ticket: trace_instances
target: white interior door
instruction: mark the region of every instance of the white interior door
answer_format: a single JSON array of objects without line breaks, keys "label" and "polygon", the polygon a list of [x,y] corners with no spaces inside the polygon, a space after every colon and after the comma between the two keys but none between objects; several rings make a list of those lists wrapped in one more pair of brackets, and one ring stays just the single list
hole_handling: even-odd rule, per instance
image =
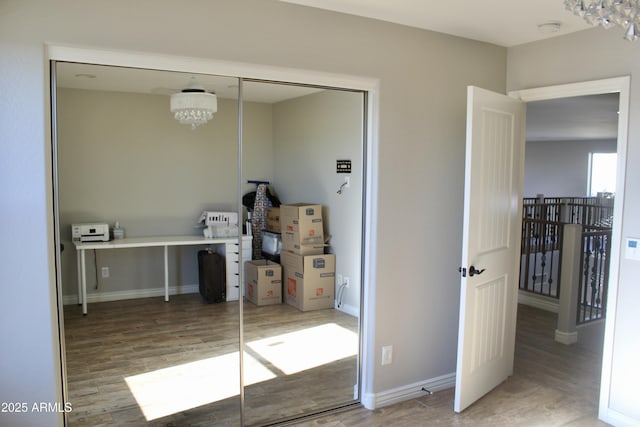
[{"label": "white interior door", "polygon": [[468,87],[467,134],[463,242],[461,276],[461,290],[457,366],[454,411],[460,412],[491,390],[512,374],[515,339],[515,329],[520,246],[521,210],[521,197],[523,182],[524,158],[525,103],[515,99],[475,87]]}]

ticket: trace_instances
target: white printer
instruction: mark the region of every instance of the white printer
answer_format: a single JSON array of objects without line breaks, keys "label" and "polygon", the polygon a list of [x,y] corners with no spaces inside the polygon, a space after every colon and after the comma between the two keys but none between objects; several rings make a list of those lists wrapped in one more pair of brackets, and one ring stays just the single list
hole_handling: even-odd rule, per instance
[{"label": "white printer", "polygon": [[87,223],[83,224],[72,224],[72,242],[86,242],[109,241],[109,225],[105,223]]}]

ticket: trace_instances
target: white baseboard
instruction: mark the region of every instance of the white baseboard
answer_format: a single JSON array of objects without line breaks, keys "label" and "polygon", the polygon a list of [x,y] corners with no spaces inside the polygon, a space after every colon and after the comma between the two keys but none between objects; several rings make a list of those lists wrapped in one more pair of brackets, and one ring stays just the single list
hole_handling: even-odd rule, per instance
[{"label": "white baseboard", "polygon": [[611,409],[612,408],[607,408],[603,411],[600,411],[599,415],[599,419],[613,426],[622,427],[636,427],[640,426],[640,420],[633,418]]},{"label": "white baseboard", "polygon": [[[164,296],[165,292],[164,286],[159,288],[154,288],[131,290],[106,292],[92,293],[87,293],[87,303],[104,302],[131,299]],[[169,295],[173,295],[195,293],[199,292],[199,284],[194,285],[174,286],[169,286]],[[78,304],[78,297],[76,293],[71,295],[65,295],[63,301],[65,305]]]},{"label": "white baseboard", "polygon": [[336,302],[334,302],[334,308],[337,310],[341,311],[354,317],[359,318],[360,314],[360,310],[359,307],[351,305],[346,304],[342,304],[339,308]]},{"label": "white baseboard", "polygon": [[523,291],[519,291],[518,298],[519,303],[555,313],[558,313],[559,309],[559,303],[557,299],[553,298],[536,295],[529,292]]},{"label": "white baseboard", "polygon": [[555,341],[563,344],[568,345],[574,344],[578,342],[578,333],[577,331],[573,332],[566,332],[556,329],[555,332]]},{"label": "white baseboard", "polygon": [[363,393],[361,402],[364,407],[371,410],[419,397],[423,396],[427,393],[421,389],[424,388],[432,392],[436,392],[455,387],[455,373],[451,373],[442,376],[410,384],[389,390],[376,393]]}]

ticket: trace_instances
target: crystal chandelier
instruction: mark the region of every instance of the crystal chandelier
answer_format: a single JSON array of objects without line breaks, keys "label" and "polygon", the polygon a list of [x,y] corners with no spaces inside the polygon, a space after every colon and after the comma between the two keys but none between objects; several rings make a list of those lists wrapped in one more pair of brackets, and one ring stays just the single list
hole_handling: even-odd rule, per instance
[{"label": "crystal chandelier", "polygon": [[215,112],[217,112],[217,98],[215,94],[206,92],[203,88],[199,87],[195,81],[195,78],[192,78],[189,86],[180,92],[171,95],[170,104],[170,110],[181,124],[190,124],[193,130],[200,125],[205,123],[212,119]]},{"label": "crystal chandelier", "polygon": [[625,34],[624,38],[631,41],[637,40],[640,35],[640,7],[639,0],[563,0],[567,10],[571,11],[576,15],[581,17],[588,23],[592,25],[600,25],[607,29],[617,25],[625,29]]}]

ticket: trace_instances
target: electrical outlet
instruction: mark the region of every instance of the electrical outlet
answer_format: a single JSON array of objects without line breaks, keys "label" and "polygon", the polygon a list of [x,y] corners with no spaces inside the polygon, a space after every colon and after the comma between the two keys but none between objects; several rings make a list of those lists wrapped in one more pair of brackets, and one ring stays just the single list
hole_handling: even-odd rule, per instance
[{"label": "electrical outlet", "polygon": [[102,266],[101,271],[102,278],[109,278],[110,276],[110,272],[109,267],[103,267]]},{"label": "electrical outlet", "polygon": [[349,188],[350,186],[350,178],[349,176],[345,176],[344,179],[344,185],[345,183],[344,187],[346,188]]},{"label": "electrical outlet", "polygon": [[393,348],[390,344],[389,346],[383,346],[382,349],[382,356],[381,365],[388,365],[392,363],[392,354]]},{"label": "electrical outlet", "polygon": [[344,281],[343,282],[345,286],[345,288],[349,288],[350,284],[350,280],[349,277],[344,277]]}]

